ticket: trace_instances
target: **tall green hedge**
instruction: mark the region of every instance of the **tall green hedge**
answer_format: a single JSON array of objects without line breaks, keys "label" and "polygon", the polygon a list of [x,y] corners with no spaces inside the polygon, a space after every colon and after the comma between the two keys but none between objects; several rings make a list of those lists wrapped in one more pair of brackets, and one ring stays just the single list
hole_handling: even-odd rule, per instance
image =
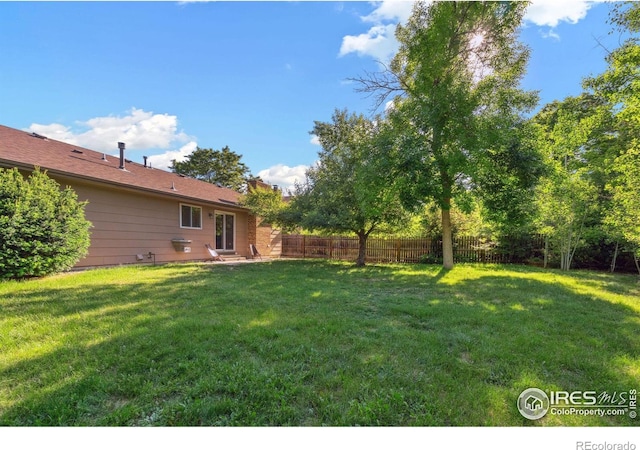
[{"label": "tall green hedge", "polygon": [[44,276],[66,270],[72,267],[87,253],[90,242],[90,222],[86,220],[84,210],[86,202],[79,202],[76,193],[69,187],[62,189],[58,183],[37,168],[27,179],[16,169],[0,169],[0,279],[22,278]]}]

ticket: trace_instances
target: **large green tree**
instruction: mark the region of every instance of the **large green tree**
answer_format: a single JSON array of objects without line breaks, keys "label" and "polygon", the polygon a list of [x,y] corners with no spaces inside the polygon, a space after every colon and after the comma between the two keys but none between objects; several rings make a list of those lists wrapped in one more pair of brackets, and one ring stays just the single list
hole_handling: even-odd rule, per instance
[{"label": "large green tree", "polygon": [[640,39],[637,35],[640,31],[640,2],[624,2],[616,5],[611,16],[612,23],[628,37],[619,48],[609,53],[607,57],[608,67],[604,74],[585,80],[585,87],[591,90],[594,94],[608,103],[615,122],[615,133],[611,133],[616,142],[617,153],[606,162],[608,178],[606,189],[611,201],[610,206],[607,210],[604,221],[613,234],[632,245],[637,268],[640,273],[640,266],[637,258],[640,251],[640,95]]},{"label": "large green tree", "polygon": [[362,267],[365,263],[367,237],[382,224],[395,224],[407,216],[399,201],[396,181],[389,173],[385,173],[379,164],[379,120],[369,120],[363,116],[337,110],[333,115],[331,123],[316,121],[312,133],[317,136],[322,147],[317,164],[308,170],[306,182],[298,188],[290,209],[297,214],[300,225],[307,229],[316,229],[334,232],[353,232],[359,237],[359,250],[356,264]]},{"label": "large green tree", "polygon": [[198,148],[186,157],[185,161],[179,161],[173,160],[170,168],[173,172],[202,180],[207,182],[221,185],[240,192],[244,187],[246,179],[249,173],[249,168],[241,161],[242,155],[235,153],[227,146],[219,150],[202,148]]},{"label": "large green tree", "polygon": [[538,223],[540,231],[547,235],[549,244],[559,252],[561,269],[570,270],[577,249],[585,244],[585,236],[600,233],[601,213],[608,207],[604,194],[606,179],[605,165],[610,153],[615,149],[610,137],[613,132],[613,124],[605,102],[589,94],[583,94],[577,97],[569,97],[562,101],[555,101],[545,106],[533,119],[538,131],[537,144],[544,158],[547,170],[537,189]]},{"label": "large green tree", "polygon": [[640,252],[640,145],[634,145],[623,154],[616,158],[613,169],[617,173],[608,187],[609,191],[612,195],[611,208],[607,210],[605,222],[614,232],[631,245],[637,270],[640,274],[640,264],[638,260]]},{"label": "large green tree", "polygon": [[[506,203],[525,201],[537,170],[526,167],[526,163],[536,161],[533,148],[520,146],[520,136],[526,133],[525,114],[537,104],[537,94],[520,90],[519,83],[524,74],[529,52],[517,39],[518,31],[527,3],[522,2],[417,2],[406,25],[397,27],[396,35],[401,45],[388,70],[358,79],[362,91],[375,94],[378,107],[387,102],[390,120],[396,131],[393,154],[396,161],[396,175],[402,182],[404,202],[408,207],[434,200],[441,209],[443,240],[443,267],[453,268],[452,224],[450,211],[454,197],[462,204],[470,191],[483,189],[497,199],[499,193],[513,192],[519,195],[505,195],[493,206],[512,210],[504,217],[511,217],[519,209]],[[487,176],[497,170],[501,173],[500,177]]]}]

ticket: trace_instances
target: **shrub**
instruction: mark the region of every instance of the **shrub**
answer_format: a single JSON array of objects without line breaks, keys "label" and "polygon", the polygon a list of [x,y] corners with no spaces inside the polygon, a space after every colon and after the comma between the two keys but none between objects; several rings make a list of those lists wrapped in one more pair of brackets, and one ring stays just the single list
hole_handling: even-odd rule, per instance
[{"label": "shrub", "polygon": [[428,254],[424,254],[419,257],[419,263],[424,264],[442,264],[443,258],[441,253],[439,254],[434,253],[430,253]]},{"label": "shrub", "polygon": [[79,202],[76,194],[69,186],[62,190],[58,183],[36,168],[30,177],[25,179],[17,169],[0,169],[0,279],[33,277],[49,275],[69,269],[86,255],[90,242],[89,228],[92,224],[85,219],[84,210],[86,202]]}]

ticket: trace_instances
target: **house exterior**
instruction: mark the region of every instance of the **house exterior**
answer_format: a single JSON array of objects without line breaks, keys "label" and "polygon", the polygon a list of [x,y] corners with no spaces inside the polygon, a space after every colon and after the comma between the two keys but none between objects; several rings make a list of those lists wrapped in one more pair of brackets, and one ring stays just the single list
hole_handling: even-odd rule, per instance
[{"label": "house exterior", "polygon": [[262,256],[278,256],[278,243],[280,236],[239,204],[240,193],[205,182],[130,161],[125,158],[125,145],[119,142],[120,156],[113,156],[0,125],[0,168],[17,168],[27,176],[38,166],[63,186],[69,186],[77,193],[79,200],[89,202],[85,208],[86,218],[92,223],[91,244],[87,256],[77,263],[76,267],[85,267],[152,262],[194,261],[208,259],[210,255],[204,245],[208,243],[224,256],[251,257],[249,244],[255,244]]}]

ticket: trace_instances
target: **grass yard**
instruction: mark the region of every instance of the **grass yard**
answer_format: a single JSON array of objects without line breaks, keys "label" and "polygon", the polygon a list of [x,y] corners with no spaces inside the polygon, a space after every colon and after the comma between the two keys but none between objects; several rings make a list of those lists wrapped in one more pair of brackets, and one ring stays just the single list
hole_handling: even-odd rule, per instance
[{"label": "grass yard", "polygon": [[337,262],[287,260],[234,266],[203,264],[114,268],[63,275],[40,280],[0,283],[0,425],[190,426],[267,425],[417,425],[421,426],[638,425],[640,420],[623,417],[561,416],[549,414],[535,422],[521,417],[515,403],[524,388],[619,392],[640,388],[640,286],[636,277],[585,272],[564,273],[517,266],[459,265],[449,273],[428,265],[394,265],[359,268]]}]

